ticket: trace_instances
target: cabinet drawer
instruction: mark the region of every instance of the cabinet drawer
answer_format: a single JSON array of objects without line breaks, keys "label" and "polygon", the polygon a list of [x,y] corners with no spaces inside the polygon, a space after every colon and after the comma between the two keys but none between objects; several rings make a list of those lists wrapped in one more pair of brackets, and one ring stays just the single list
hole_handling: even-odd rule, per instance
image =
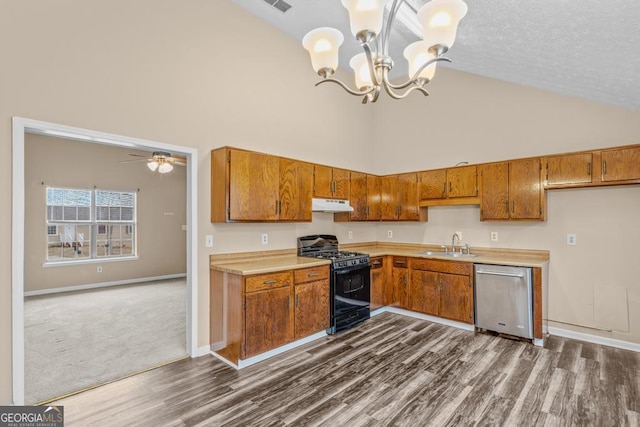
[{"label": "cabinet drawer", "polygon": [[370,263],[371,261],[371,270],[379,269],[384,267],[384,257],[373,257],[375,258],[371,258]]},{"label": "cabinet drawer", "polygon": [[412,259],[411,268],[415,270],[433,271],[438,272],[455,274],[466,275],[470,274],[474,263],[442,260],[422,259]]},{"label": "cabinet drawer", "polygon": [[329,265],[324,266],[309,268],[294,270],[294,283],[301,283],[319,280],[328,279],[329,275]]},{"label": "cabinet drawer", "polygon": [[289,270],[284,272],[264,274],[246,277],[245,286],[245,292],[251,292],[288,286],[292,283],[292,274]]},{"label": "cabinet drawer", "polygon": [[393,267],[400,268],[408,268],[408,264],[407,257],[400,257],[394,256],[393,259]]}]

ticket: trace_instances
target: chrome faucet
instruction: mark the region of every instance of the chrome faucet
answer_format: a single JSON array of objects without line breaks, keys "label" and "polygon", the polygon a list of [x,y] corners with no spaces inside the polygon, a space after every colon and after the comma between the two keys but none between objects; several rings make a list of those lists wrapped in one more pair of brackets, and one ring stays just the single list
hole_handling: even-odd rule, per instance
[{"label": "chrome faucet", "polygon": [[455,246],[456,240],[457,238],[459,244],[459,238],[457,233],[454,233],[452,237],[452,252],[455,252]]}]

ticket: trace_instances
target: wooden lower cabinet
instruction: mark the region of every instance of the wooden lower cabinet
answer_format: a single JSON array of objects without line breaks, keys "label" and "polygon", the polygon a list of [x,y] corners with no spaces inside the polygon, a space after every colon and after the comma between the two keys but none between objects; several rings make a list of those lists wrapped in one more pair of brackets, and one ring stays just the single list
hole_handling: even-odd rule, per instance
[{"label": "wooden lower cabinet", "polygon": [[329,264],[321,266],[246,276],[213,270],[210,273],[210,294],[211,313],[210,336],[213,350],[231,362],[236,364],[240,360],[249,358],[327,329],[330,322],[330,299]]},{"label": "wooden lower cabinet", "polygon": [[294,322],[291,299],[291,292],[289,286],[265,291],[259,291],[251,293],[245,295],[245,357],[250,357],[291,342],[294,338]]},{"label": "wooden lower cabinet", "polygon": [[392,259],[391,279],[392,285],[391,304],[403,308],[410,309],[409,304],[408,265],[408,261],[407,257],[400,257],[394,256]]},{"label": "wooden lower cabinet", "polygon": [[295,285],[295,339],[300,339],[329,328],[330,324],[330,289],[329,278]]},{"label": "wooden lower cabinet", "polygon": [[381,256],[371,258],[371,266],[370,281],[371,285],[370,300],[370,309],[375,310],[384,306],[389,305],[389,294],[387,284],[387,275],[386,273],[387,269],[388,257]]},{"label": "wooden lower cabinet", "polygon": [[474,324],[473,307],[473,264],[465,262],[413,258],[409,260],[410,290],[410,309],[416,311],[466,323]]}]

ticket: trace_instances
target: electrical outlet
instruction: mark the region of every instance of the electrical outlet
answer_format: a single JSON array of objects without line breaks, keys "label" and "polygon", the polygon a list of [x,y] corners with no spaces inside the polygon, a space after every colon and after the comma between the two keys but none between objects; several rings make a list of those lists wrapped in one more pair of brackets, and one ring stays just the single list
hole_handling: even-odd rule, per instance
[{"label": "electrical outlet", "polygon": [[269,244],[268,243],[268,235],[269,234],[265,233],[263,234],[262,235],[262,240],[261,240],[263,245]]},{"label": "electrical outlet", "polygon": [[454,233],[458,235],[458,240],[461,241],[462,241],[462,233],[461,231],[457,231]]},{"label": "electrical outlet", "polygon": [[97,266],[97,273],[102,273],[103,269],[102,266]]},{"label": "electrical outlet", "polygon": [[349,239],[353,239],[353,233],[352,231],[348,231],[348,237]]},{"label": "electrical outlet", "polygon": [[498,232],[492,232],[491,231],[490,236],[491,241],[496,242],[498,241]]},{"label": "electrical outlet", "polygon": [[388,233],[387,231],[388,238],[392,238],[393,237],[393,233],[392,230],[388,230]]},{"label": "electrical outlet", "polygon": [[567,245],[573,246],[577,245],[577,238],[576,234],[570,233],[566,236]]},{"label": "electrical outlet", "polygon": [[208,247],[213,247],[213,235],[206,235],[205,238],[205,246]]}]

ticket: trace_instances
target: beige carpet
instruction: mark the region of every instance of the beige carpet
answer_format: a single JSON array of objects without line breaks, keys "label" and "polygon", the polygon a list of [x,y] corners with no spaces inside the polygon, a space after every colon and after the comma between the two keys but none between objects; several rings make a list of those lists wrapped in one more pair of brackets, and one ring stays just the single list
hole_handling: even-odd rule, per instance
[{"label": "beige carpet", "polygon": [[186,307],[186,279],[178,279],[140,284],[39,296],[25,298],[25,402],[29,405],[124,377],[186,355]]}]

